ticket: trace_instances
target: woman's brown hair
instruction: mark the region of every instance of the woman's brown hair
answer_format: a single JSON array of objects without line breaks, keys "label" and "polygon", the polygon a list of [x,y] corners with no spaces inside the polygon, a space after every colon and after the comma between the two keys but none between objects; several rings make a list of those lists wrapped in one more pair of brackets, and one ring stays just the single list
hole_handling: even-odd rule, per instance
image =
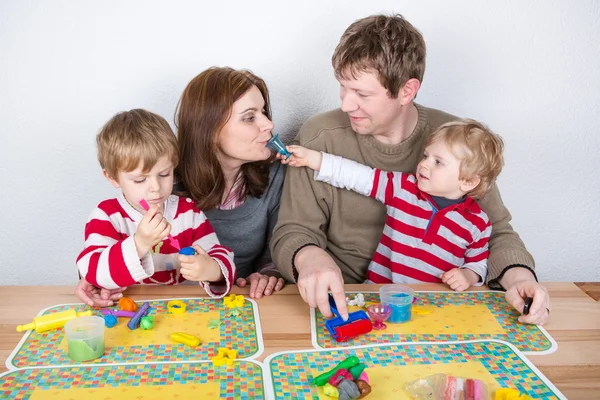
[{"label": "woman's brown hair", "polygon": [[[236,70],[226,67],[211,67],[192,79],[183,92],[176,111],[176,124],[178,132],[178,141],[180,160],[177,172],[185,188],[180,194],[190,196],[196,203],[200,209],[212,209],[222,202],[226,186],[225,178],[218,158],[218,138],[221,131],[231,116],[233,104],[254,86],[260,90],[265,102],[265,115],[271,120],[271,111],[267,86],[263,80],[247,70]],[[260,197],[267,188],[269,180],[269,168],[274,156],[269,159],[243,164],[240,170],[244,182],[245,196]]]}]

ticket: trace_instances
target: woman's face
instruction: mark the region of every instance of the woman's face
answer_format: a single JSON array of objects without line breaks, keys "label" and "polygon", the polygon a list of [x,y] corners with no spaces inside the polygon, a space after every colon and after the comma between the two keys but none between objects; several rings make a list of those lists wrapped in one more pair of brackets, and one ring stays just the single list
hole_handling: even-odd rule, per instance
[{"label": "woman's face", "polygon": [[271,137],[271,131],[274,126],[264,113],[265,102],[261,93],[256,86],[252,86],[246,93],[233,104],[231,116],[220,133],[218,140],[220,151],[220,162],[230,167],[237,167],[245,163],[268,159],[272,152],[265,145]]}]

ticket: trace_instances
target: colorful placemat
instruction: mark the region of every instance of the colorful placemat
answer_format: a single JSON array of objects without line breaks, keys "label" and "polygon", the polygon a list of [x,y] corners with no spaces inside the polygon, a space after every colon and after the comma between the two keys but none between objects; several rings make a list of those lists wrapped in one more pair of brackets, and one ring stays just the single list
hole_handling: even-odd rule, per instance
[{"label": "colorful placemat", "polygon": [[[239,311],[239,315],[231,315],[231,310],[225,306],[222,299],[200,298],[181,299],[187,306],[187,311],[180,315],[167,314],[167,302],[173,299],[147,300],[153,309],[150,315],[154,315],[154,328],[150,330],[137,329],[132,331],[127,328],[128,318],[119,318],[117,326],[105,329],[105,355],[87,364],[105,364],[180,361],[196,361],[209,360],[218,353],[218,348],[228,348],[238,350],[238,358],[253,359],[263,352],[263,345],[257,304],[252,300],[246,299],[244,305],[234,309]],[[73,361],[68,357],[66,339],[62,328],[42,333],[31,331],[26,333],[6,362],[7,368],[11,369],[36,366],[60,366],[82,364]],[[168,335],[177,332],[184,332],[201,338],[201,344],[194,348],[174,342]],[[42,311],[40,315],[72,309],[82,311],[87,308],[82,304],[66,304],[51,307]],[[209,323],[212,319],[221,323],[214,329],[209,329]],[[95,315],[101,315],[100,310],[94,310]]]},{"label": "colorful placemat", "polygon": [[[312,340],[314,348],[334,348],[382,343],[411,342],[437,342],[491,339],[509,342],[526,354],[546,354],[554,352],[557,348],[557,344],[544,328],[534,325],[518,323],[519,313],[510,306],[505,300],[503,292],[493,291],[482,292],[415,292],[416,301],[412,306],[421,309],[423,313],[413,312],[411,321],[400,324],[386,323],[387,329],[379,331],[375,330],[346,342],[338,343],[332,338],[325,326],[325,319],[318,310],[311,309],[311,324]],[[363,292],[367,304],[379,302],[379,293],[371,293]],[[347,297],[353,299],[357,292],[346,292]],[[358,307],[349,307],[349,311],[356,311]]]},{"label": "colorful placemat", "polygon": [[0,398],[40,400],[65,400],[78,399],[95,400],[118,399],[158,400],[171,399],[260,399],[265,398],[262,364],[251,360],[236,360],[232,366],[214,367],[210,362],[111,365],[100,366],[96,365],[49,368],[31,368],[12,371],[0,375]]},{"label": "colorful placemat", "polygon": [[508,343],[494,340],[486,341],[478,341],[439,343],[404,343],[355,347],[332,350],[315,350],[282,352],[271,355],[265,360],[266,372],[266,387],[270,392],[269,397],[275,399],[331,399],[323,394],[322,388],[312,385],[313,378],[333,368],[340,362],[350,356],[357,356],[361,362],[366,364],[372,392],[366,397],[370,400],[385,399],[403,399],[409,397],[404,388],[405,383],[439,373],[444,373],[466,379],[480,379],[486,384],[491,399],[498,388],[514,388],[536,399],[566,399],[558,390],[521,352]]}]

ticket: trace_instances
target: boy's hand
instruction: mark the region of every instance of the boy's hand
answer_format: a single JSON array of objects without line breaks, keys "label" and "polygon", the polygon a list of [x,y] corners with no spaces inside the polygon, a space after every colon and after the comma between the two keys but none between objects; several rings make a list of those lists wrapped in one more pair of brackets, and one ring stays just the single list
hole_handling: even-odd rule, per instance
[{"label": "boy's hand", "polygon": [[479,281],[479,277],[476,273],[469,269],[465,268],[455,268],[442,274],[441,278],[444,283],[450,286],[453,290],[458,292],[463,291],[467,289],[472,286]]},{"label": "boy's hand", "polygon": [[294,167],[299,167],[306,166],[312,169],[317,171],[321,169],[322,156],[321,152],[320,152],[296,145],[289,145],[291,146],[286,146],[287,150],[293,154],[289,157],[281,160],[282,164],[287,164]]},{"label": "boy's hand", "polygon": [[198,245],[193,246],[197,254],[192,256],[178,255],[178,260],[180,261],[181,267],[180,271],[182,275],[186,280],[195,281],[200,281],[217,282],[223,279],[223,275],[220,267],[217,261],[210,256]]},{"label": "boy's hand", "polygon": [[158,212],[159,206],[154,204],[146,213],[140,222],[134,236],[134,240],[139,258],[143,258],[155,245],[168,236],[171,230],[171,226],[167,221],[162,214]]}]

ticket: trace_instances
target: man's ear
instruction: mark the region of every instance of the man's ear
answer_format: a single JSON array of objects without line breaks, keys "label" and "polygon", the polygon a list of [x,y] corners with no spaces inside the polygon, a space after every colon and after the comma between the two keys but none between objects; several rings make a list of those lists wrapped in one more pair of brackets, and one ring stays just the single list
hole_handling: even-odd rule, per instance
[{"label": "man's ear", "polygon": [[106,170],[103,169],[103,174],[106,179],[116,188],[120,188],[118,181],[117,181],[108,174]]},{"label": "man's ear", "polygon": [[473,176],[473,177],[466,179],[461,180],[460,183],[461,181],[460,189],[465,193],[471,192],[473,190],[478,186],[481,181],[480,177],[478,176]]},{"label": "man's ear", "polygon": [[403,106],[409,104],[413,101],[416,96],[421,84],[419,80],[414,78],[410,78],[404,85],[404,86],[400,88],[398,95],[400,99]]}]

